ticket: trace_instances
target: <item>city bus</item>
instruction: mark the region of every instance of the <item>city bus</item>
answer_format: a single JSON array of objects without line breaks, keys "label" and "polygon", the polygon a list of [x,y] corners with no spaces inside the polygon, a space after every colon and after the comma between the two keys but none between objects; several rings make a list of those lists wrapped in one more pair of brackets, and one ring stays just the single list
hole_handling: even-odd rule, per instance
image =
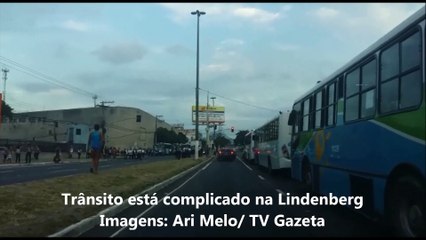
[{"label": "city bus", "polygon": [[321,81],[309,91],[295,100],[288,122],[292,129],[291,150],[291,174],[293,178],[303,182],[313,191],[322,194],[363,196],[364,205],[361,212],[375,219],[387,220],[400,236],[425,236],[426,220],[426,196],[425,108],[425,7],[423,7],[352,60],[325,79]]},{"label": "city bus", "polygon": [[254,163],[266,168],[270,174],[273,170],[282,169],[286,169],[290,170],[291,164],[289,149],[288,145],[290,142],[291,135],[289,126],[287,124],[290,113],[289,112],[280,112],[279,116],[269,121],[261,127],[254,130],[251,137],[252,141],[251,146],[251,155],[254,159]]}]

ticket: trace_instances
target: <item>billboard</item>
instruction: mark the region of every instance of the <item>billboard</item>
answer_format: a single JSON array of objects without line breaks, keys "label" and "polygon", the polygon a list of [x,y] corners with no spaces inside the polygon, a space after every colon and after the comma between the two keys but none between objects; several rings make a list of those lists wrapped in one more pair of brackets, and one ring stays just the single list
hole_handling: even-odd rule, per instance
[{"label": "billboard", "polygon": [[[222,106],[209,106],[207,109],[207,106],[203,105],[204,106],[199,106],[198,111],[199,125],[207,125],[207,120],[209,124],[223,124],[225,121],[225,108]],[[193,124],[195,124],[196,118],[196,107],[192,105],[192,120]]]}]

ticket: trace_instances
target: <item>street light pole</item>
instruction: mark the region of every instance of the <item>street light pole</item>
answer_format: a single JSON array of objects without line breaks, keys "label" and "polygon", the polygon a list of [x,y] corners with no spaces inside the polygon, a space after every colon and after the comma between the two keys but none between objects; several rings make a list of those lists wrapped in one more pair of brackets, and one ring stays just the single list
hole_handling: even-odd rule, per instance
[{"label": "street light pole", "polygon": [[203,15],[207,13],[197,10],[195,12],[191,12],[192,15],[197,15],[197,50],[196,69],[196,120],[195,139],[195,155],[194,157],[197,161],[198,157],[198,153],[199,127],[199,21],[200,15]]},{"label": "street light pole", "polygon": [[209,90],[207,93],[207,118],[206,135],[206,143],[207,147],[206,151],[206,155],[209,155],[210,144],[209,137],[209,116],[210,112],[209,101]]}]

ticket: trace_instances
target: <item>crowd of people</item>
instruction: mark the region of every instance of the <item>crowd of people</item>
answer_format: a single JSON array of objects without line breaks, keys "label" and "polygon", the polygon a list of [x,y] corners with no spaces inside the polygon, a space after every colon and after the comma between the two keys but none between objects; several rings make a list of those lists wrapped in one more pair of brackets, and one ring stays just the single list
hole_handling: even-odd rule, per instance
[{"label": "crowd of people", "polygon": [[25,144],[19,145],[14,145],[7,147],[1,148],[0,150],[0,154],[3,158],[3,163],[12,163],[13,161],[16,163],[21,163],[21,158],[26,161],[24,162],[27,163],[31,163],[32,159],[37,160],[39,159],[40,149],[36,144],[32,144],[29,143]]}]

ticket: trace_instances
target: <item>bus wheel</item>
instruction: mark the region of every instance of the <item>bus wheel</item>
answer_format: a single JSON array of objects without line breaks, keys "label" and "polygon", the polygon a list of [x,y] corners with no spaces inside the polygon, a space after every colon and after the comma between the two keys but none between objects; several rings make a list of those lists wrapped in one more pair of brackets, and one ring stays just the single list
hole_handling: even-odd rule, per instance
[{"label": "bus wheel", "polygon": [[312,185],[312,176],[310,164],[309,165],[308,161],[305,161],[303,164],[302,172],[303,176],[303,181],[310,189]]},{"label": "bus wheel", "polygon": [[411,177],[403,177],[397,180],[391,193],[390,206],[391,220],[399,236],[408,237],[415,237],[426,236],[426,196],[425,198],[426,193],[425,189],[419,181]]}]

